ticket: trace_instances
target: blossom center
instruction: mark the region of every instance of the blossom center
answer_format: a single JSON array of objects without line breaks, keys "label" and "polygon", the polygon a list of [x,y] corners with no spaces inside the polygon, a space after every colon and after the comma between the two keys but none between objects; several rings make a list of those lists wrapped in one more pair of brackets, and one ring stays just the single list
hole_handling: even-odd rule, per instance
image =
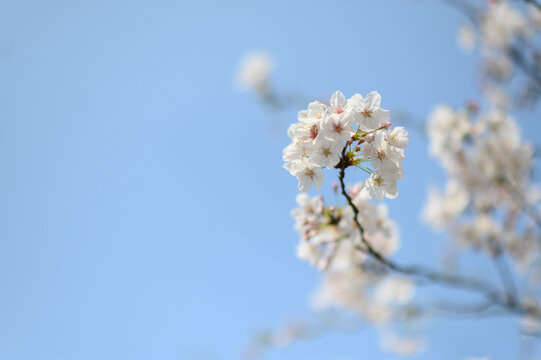
[{"label": "blossom center", "polygon": [[318,136],[319,132],[318,126],[316,125],[312,125],[310,129],[310,136],[309,134],[310,139],[314,140]]},{"label": "blossom center", "polygon": [[375,177],[374,179],[374,183],[376,187],[382,187],[384,184],[384,182],[382,178],[380,177]]},{"label": "blossom center", "polygon": [[362,116],[363,114],[363,117],[367,118],[371,118],[372,112],[372,110],[366,109],[364,109],[361,113]]},{"label": "blossom center", "polygon": [[331,154],[330,148],[322,148],[322,155],[324,155],[326,157],[330,156]]},{"label": "blossom center", "polygon": [[337,122],[333,123],[333,130],[338,133],[341,133],[343,130],[343,124],[340,122]]}]

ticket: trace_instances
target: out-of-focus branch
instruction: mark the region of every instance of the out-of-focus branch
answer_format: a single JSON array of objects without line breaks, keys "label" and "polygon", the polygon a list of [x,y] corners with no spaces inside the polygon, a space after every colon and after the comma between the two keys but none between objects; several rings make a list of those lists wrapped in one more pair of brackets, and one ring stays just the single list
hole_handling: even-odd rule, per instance
[{"label": "out-of-focus branch", "polygon": [[435,304],[431,304],[430,307],[435,314],[440,313],[446,314],[451,313],[465,317],[469,316],[478,315],[485,312],[490,309],[494,307],[493,303],[489,301],[473,304],[461,304],[445,302],[440,302]]},{"label": "out-of-focus branch", "polygon": [[[344,318],[333,313],[324,315],[314,321],[295,324],[287,324],[271,332],[266,331],[258,335],[250,348],[248,359],[260,359],[265,351],[271,348],[288,346],[301,341],[311,341],[337,332],[344,333],[359,333],[369,327],[360,317]],[[427,304],[417,303],[396,308],[392,322],[397,322],[421,319],[442,318],[453,320],[485,318],[503,316],[510,316],[509,312],[494,308],[493,302],[466,303],[436,302]],[[331,315],[330,319],[325,315]]]},{"label": "out-of-focus branch", "polygon": [[501,280],[505,293],[506,291],[507,300],[508,302],[515,303],[519,301],[519,294],[512,274],[504,257],[503,253],[500,253],[494,260],[495,267]]},{"label": "out-of-focus branch", "polygon": [[[507,49],[507,53],[512,61],[521,69],[523,73],[531,79],[537,88],[541,88],[541,73],[539,67],[536,63],[529,61],[522,51],[514,44]],[[479,20],[480,14],[479,10],[469,3],[465,1],[457,0],[442,0],[447,4],[460,12],[470,20],[475,27],[479,27]],[[541,11],[541,4],[534,0],[522,0],[522,1],[531,5]]]},{"label": "out-of-focus branch", "polygon": [[525,2],[533,6],[539,10],[541,11],[541,4],[534,0],[522,0]]},{"label": "out-of-focus branch", "polygon": [[537,65],[532,63],[528,61],[522,52],[515,46],[511,46],[507,51],[510,57],[517,66],[528,76],[532,79],[537,87],[541,88],[541,74]]}]

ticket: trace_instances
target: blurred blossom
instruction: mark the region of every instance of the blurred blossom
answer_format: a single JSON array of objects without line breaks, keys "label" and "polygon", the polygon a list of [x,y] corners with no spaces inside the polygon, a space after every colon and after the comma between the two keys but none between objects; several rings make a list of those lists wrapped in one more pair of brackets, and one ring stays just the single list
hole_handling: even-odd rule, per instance
[{"label": "blurred blossom", "polygon": [[382,348],[398,356],[414,356],[420,353],[424,350],[425,346],[424,342],[420,339],[415,337],[407,336],[399,336],[395,334],[387,334],[382,337],[380,344]]},{"label": "blurred blossom", "polygon": [[459,45],[464,52],[469,53],[473,52],[475,49],[477,40],[476,39],[476,34],[475,30],[473,26],[466,24],[464,24],[459,27],[457,40]]},{"label": "blurred blossom", "polygon": [[488,73],[488,75],[497,80],[500,81],[507,79],[511,76],[512,70],[512,64],[510,59],[506,56],[493,56],[486,60],[486,70]]},{"label": "blurred blossom", "polygon": [[484,88],[484,95],[488,101],[494,108],[499,109],[507,109],[510,105],[511,101],[509,95],[501,86],[495,85]]},{"label": "blurred blossom", "polygon": [[270,85],[270,75],[274,68],[274,62],[272,56],[266,52],[258,51],[253,51],[246,54],[242,59],[239,64],[236,76],[236,80],[238,84],[244,90],[250,90],[258,92],[263,92],[267,91]]},{"label": "blurred blossom", "polygon": [[445,191],[441,192],[437,187],[433,186],[429,187],[428,198],[423,211],[423,219],[434,228],[441,231],[451,221],[465,210],[469,202],[469,196],[466,190],[456,182],[451,181],[446,184]]},{"label": "blurred blossom", "polygon": [[519,127],[514,118],[501,109],[472,113],[466,110],[456,111],[446,106],[439,106],[429,117],[427,126],[430,152],[441,163],[448,177],[445,193],[435,189],[430,189],[424,211],[424,219],[436,230],[446,229],[452,234],[451,238],[455,245],[483,252],[489,256],[497,256],[503,251],[507,252],[518,270],[523,270],[539,258],[539,229],[531,219],[527,211],[519,211],[520,208],[533,206],[537,187],[530,184],[530,174],[533,164],[533,146],[522,139]]},{"label": "blurred blossom", "polygon": [[520,325],[521,331],[526,334],[533,335],[537,334],[540,332],[541,328],[541,323],[540,319],[532,316],[526,316],[521,320]]},{"label": "blurred blossom", "polygon": [[501,2],[491,2],[488,9],[481,20],[481,31],[483,39],[483,44],[487,50],[497,49],[498,50],[508,48],[516,38],[524,38],[531,34],[526,18],[518,11],[510,7],[507,2]]},{"label": "blurred blossom", "polygon": [[415,289],[415,286],[412,280],[402,277],[390,276],[385,279],[377,286],[375,294],[375,301],[384,304],[405,304],[410,301],[413,297]]},{"label": "blurred blossom", "polygon": [[456,112],[450,107],[446,105],[438,105],[429,116],[427,124],[427,131],[430,141],[429,153],[434,157],[441,159],[444,163],[448,161],[452,153],[458,151],[462,146],[462,142],[471,130],[471,124],[464,112]]}]

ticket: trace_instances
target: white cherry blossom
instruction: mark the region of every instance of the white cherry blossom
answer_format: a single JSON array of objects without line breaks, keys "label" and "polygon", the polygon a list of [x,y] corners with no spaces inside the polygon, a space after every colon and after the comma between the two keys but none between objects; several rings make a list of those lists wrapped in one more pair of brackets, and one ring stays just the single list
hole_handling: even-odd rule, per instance
[{"label": "white cherry blossom", "polygon": [[392,199],[398,196],[397,181],[400,177],[399,173],[394,172],[380,171],[376,171],[370,175],[370,177],[365,180],[363,188],[361,191],[365,193],[372,199],[381,201],[385,197]]},{"label": "white cherry blossom", "polygon": [[368,131],[376,129],[390,121],[390,111],[380,108],[381,100],[381,95],[374,91],[370,92],[364,99],[360,94],[356,94],[349,100],[349,105],[357,116],[358,124],[361,130]]},{"label": "white cherry blossom", "polygon": [[293,174],[299,180],[298,189],[304,192],[309,191],[313,183],[318,191],[321,187],[323,182],[323,175],[321,167],[306,159],[294,161],[290,170]]},{"label": "white cherry blossom", "polygon": [[404,148],[407,147],[409,140],[409,136],[408,132],[403,128],[405,127],[396,127],[391,130],[388,130],[386,134],[386,139],[390,145],[396,147],[400,148]]}]

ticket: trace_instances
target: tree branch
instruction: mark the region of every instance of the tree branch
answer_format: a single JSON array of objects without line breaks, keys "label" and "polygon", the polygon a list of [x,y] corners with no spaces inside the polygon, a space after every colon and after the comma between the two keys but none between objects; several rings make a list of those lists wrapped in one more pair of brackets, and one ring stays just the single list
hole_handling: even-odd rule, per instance
[{"label": "tree branch", "polygon": [[475,279],[463,277],[458,275],[442,273],[428,268],[417,266],[406,266],[398,264],[386,258],[376,250],[372,246],[365,237],[365,231],[358,219],[359,211],[351,197],[347,192],[344,180],[345,176],[345,169],[349,166],[346,154],[346,148],[343,149],[340,164],[339,180],[342,194],[346,198],[348,205],[352,208],[354,215],[354,221],[359,230],[362,246],[358,245],[354,248],[369,255],[374,259],[387,268],[398,273],[419,277],[441,284],[472,291],[480,294],[495,305],[497,305],[512,313],[520,315],[530,315],[539,316],[537,309],[525,306],[521,304],[497,290],[492,285]]}]

